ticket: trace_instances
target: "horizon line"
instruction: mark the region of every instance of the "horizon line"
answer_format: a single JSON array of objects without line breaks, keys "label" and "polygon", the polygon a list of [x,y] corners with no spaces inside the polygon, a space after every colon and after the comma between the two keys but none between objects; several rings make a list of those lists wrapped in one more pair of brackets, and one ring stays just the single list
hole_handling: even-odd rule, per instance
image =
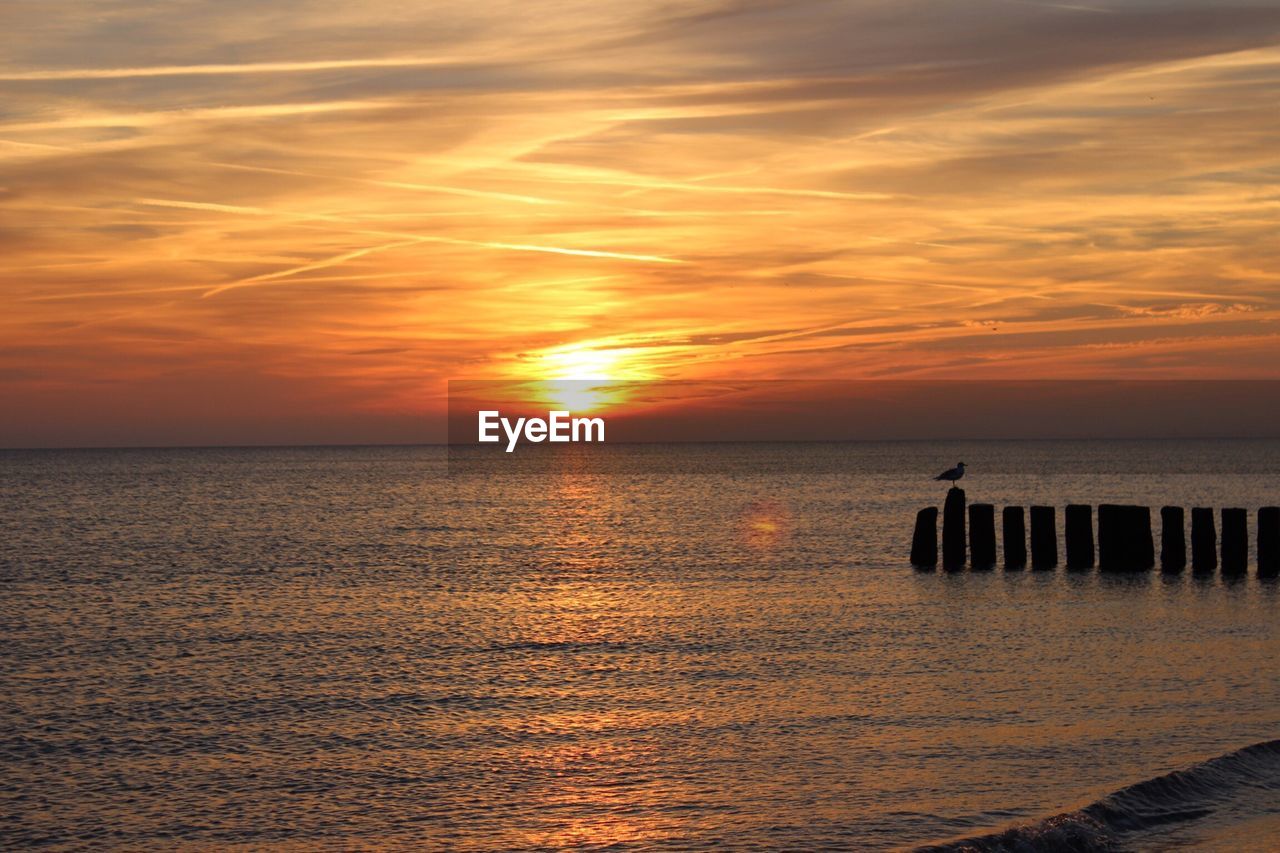
[{"label": "horizon line", "polygon": [[[594,445],[616,446],[742,444],[836,444],[974,442],[1123,442],[1146,441],[1280,441],[1280,435],[1233,435],[1179,436],[1158,435],[1154,436],[1049,436],[940,438],[936,437],[902,438],[845,438],[833,439],[817,438],[771,439],[750,438],[740,439],[700,439],[598,442]],[[349,442],[284,444],[274,443],[252,444],[182,444],[5,446],[0,448],[0,453],[75,451],[252,450],[403,448],[475,448],[486,452],[494,449],[473,442],[453,444],[446,442]],[[544,445],[534,445],[534,450]]]}]

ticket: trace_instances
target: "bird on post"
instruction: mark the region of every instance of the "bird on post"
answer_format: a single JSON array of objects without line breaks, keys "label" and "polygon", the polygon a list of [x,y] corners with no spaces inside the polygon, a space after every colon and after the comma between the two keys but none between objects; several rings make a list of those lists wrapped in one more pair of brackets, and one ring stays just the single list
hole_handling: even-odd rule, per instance
[{"label": "bird on post", "polygon": [[959,462],[956,466],[940,474],[933,479],[936,481],[946,481],[953,484],[964,476],[965,472],[965,463]]}]

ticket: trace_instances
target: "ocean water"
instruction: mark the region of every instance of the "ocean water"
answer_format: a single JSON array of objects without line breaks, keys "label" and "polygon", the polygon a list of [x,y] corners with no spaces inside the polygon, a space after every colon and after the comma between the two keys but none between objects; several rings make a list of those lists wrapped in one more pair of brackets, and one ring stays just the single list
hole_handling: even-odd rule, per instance
[{"label": "ocean water", "polygon": [[372,448],[26,451],[0,452],[0,847],[538,850],[759,849],[1253,849],[1276,845],[1280,823],[1280,583],[1249,577],[1047,571],[923,572],[906,562],[915,510],[941,501],[946,487],[928,478],[963,459],[969,500],[1006,504],[1105,502],[1249,507],[1280,503],[1280,442],[1044,442],[605,446],[521,473],[519,460],[493,458],[449,475],[443,448]]}]

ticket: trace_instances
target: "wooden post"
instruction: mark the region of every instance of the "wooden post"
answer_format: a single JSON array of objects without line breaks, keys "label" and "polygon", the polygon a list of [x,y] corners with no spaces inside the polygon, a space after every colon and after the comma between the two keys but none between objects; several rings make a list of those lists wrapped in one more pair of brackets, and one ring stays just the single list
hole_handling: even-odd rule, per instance
[{"label": "wooden post", "polygon": [[1105,504],[1098,507],[1100,558],[1100,566],[1103,571],[1133,572],[1147,570],[1153,567],[1155,559],[1149,507]]},{"label": "wooden post", "polygon": [[1165,506],[1161,508],[1161,529],[1162,533],[1161,558],[1162,571],[1168,573],[1179,573],[1184,570],[1187,560],[1183,507]]},{"label": "wooden post", "polygon": [[920,510],[917,514],[913,536],[911,552],[911,562],[913,566],[924,568],[931,568],[936,567],[938,559],[937,524],[938,508],[928,507]]},{"label": "wooden post", "polygon": [[1098,508],[1098,540],[1100,555],[1100,570],[1106,572],[1130,570],[1126,545],[1127,530],[1124,525],[1125,520],[1124,507],[1110,504],[1101,504]]},{"label": "wooden post", "polygon": [[1068,569],[1083,569],[1092,568],[1095,564],[1095,545],[1092,521],[1092,508],[1088,505],[1071,504],[1066,507],[1065,514],[1066,565]]},{"label": "wooden post", "polygon": [[1199,573],[1212,572],[1217,568],[1216,533],[1212,508],[1194,507],[1191,514],[1192,570]]},{"label": "wooden post", "polygon": [[1027,564],[1027,546],[1024,513],[1023,507],[1019,506],[1003,508],[1002,524],[1004,560],[1005,568],[1011,570],[1024,569]]},{"label": "wooden post", "polygon": [[1135,566],[1140,570],[1146,571],[1152,569],[1155,565],[1155,552],[1150,507],[1132,507],[1130,511],[1134,518],[1134,528],[1135,536],[1133,545]]},{"label": "wooden post", "polygon": [[1280,507],[1271,506],[1258,509],[1257,556],[1259,577],[1274,578],[1280,575]]},{"label": "wooden post", "polygon": [[1030,510],[1032,569],[1051,569],[1056,567],[1058,562],[1055,511],[1051,506],[1032,506]]},{"label": "wooden post", "polygon": [[957,487],[952,487],[947,493],[943,513],[943,568],[949,570],[957,570],[964,568],[966,552],[965,531],[965,491]]},{"label": "wooden post", "polygon": [[1223,508],[1221,512],[1222,527],[1221,532],[1221,566],[1223,576],[1239,576],[1247,573],[1248,547],[1247,512],[1244,508]]},{"label": "wooden post", "polygon": [[972,569],[985,570],[993,568],[996,562],[996,544],[994,514],[994,507],[990,504],[980,503],[969,506],[970,544],[970,556]]}]

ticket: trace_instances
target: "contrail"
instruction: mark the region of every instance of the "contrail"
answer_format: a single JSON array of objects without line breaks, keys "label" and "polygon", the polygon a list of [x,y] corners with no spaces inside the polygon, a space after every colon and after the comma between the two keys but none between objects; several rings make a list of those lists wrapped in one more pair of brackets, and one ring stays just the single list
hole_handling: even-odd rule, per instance
[{"label": "contrail", "polygon": [[265,73],[291,73],[362,68],[385,68],[424,67],[462,64],[468,61],[458,57],[401,57],[306,61],[284,61],[232,64],[175,65],[123,68],[89,69],[46,69],[0,73],[0,81],[12,82],[23,81],[54,81],[141,78],[168,76],[196,76]]},{"label": "contrail", "polygon": [[209,289],[202,294],[202,298],[208,298],[229,290],[236,289],[260,283],[288,277],[298,274],[329,267],[371,254],[425,242],[427,238],[404,240],[355,250],[343,253],[318,261],[293,268],[246,278]]},{"label": "contrail", "polygon": [[772,195],[793,197],[865,201],[890,200],[901,196],[876,192],[847,192],[755,186],[730,186],[681,182],[615,178],[595,175],[585,175],[581,177],[541,177],[546,181],[557,183],[629,187],[638,190],[668,190],[699,193],[755,195]]},{"label": "contrail", "polygon": [[[576,249],[535,244],[517,244],[489,241],[479,241],[366,229],[348,229],[356,233],[398,238],[403,240],[516,251],[535,252],[669,264],[683,264],[688,262],[679,259],[653,255],[625,253],[598,250]],[[348,220],[335,216],[274,211],[262,208],[148,198],[141,198],[134,202],[143,205],[268,216],[346,224]]]},{"label": "contrail", "polygon": [[[472,240],[366,229],[347,229],[355,233],[394,239],[394,242],[363,248],[299,267],[239,280],[211,288],[202,295],[206,298],[228,290],[285,278],[294,274],[330,266],[368,254],[406,246],[429,243],[480,248],[493,250],[529,252],[651,263],[683,264],[687,261],[662,256],[559,247],[534,244],[521,244]],[[345,224],[346,220],[322,214],[284,213],[263,208],[150,198],[135,199],[141,205],[272,217],[337,224]]]},{"label": "contrail", "polygon": [[663,263],[682,263],[675,260],[652,256],[530,245],[479,242],[427,236],[422,236],[345,252],[319,261],[289,269],[255,276],[211,288],[202,294],[202,298],[212,297],[226,291],[292,277],[297,274],[330,267],[371,254],[426,243],[441,243],[503,250],[539,252],[585,257],[628,260]]},{"label": "contrail", "polygon": [[415,183],[342,176],[324,175],[299,171],[212,161],[209,165],[221,168],[310,178],[317,180],[335,180],[396,189],[456,195],[460,196],[541,205],[557,205],[566,203],[558,200],[492,191],[478,190],[441,185]]},{"label": "contrail", "polygon": [[399,101],[356,100],[289,104],[267,104],[242,106],[163,110],[131,113],[109,113],[78,115],[40,121],[0,125],[2,132],[123,126],[134,127],[148,127],[167,124],[180,120],[208,120],[252,118],[275,118],[328,112],[377,110],[396,105]]},{"label": "contrail", "polygon": [[438,240],[459,245],[469,245],[515,251],[550,253],[584,257],[613,259],[670,264],[683,264],[683,260],[652,255],[622,253],[596,250],[583,250],[528,244],[512,244],[496,242],[479,242],[455,240],[444,238],[423,238]]}]

